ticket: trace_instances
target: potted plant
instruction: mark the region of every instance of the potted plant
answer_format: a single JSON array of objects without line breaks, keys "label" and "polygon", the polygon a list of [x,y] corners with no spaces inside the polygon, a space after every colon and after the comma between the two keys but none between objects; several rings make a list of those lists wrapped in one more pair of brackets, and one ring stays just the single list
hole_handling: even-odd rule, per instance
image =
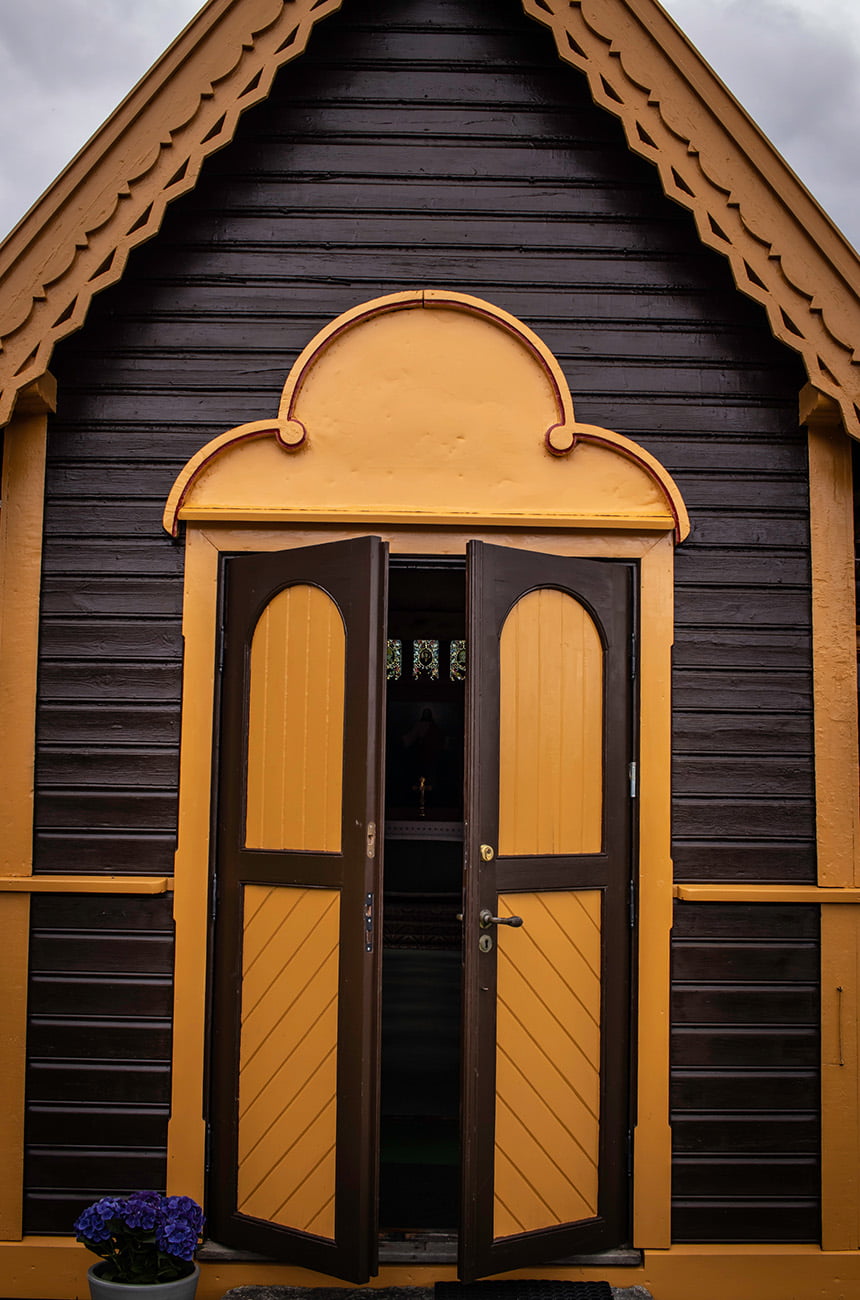
[{"label": "potted plant", "polygon": [[147,1295],[157,1295],[158,1300],[193,1300],[200,1271],[194,1259],[204,1220],[200,1206],[188,1196],[166,1196],[158,1192],[140,1191],[123,1198],[104,1197],[85,1210],[74,1223],[76,1238],[102,1260],[89,1268],[88,1277],[92,1300],[130,1300]]}]

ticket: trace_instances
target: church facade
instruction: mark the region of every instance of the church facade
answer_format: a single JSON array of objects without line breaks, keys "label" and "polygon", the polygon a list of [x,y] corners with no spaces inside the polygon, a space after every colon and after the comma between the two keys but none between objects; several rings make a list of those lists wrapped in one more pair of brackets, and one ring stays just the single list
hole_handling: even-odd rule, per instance
[{"label": "church facade", "polygon": [[853,440],[860,436],[858,258],[669,19],[651,0],[343,0],[212,0],[3,245],[0,702],[6,735],[0,905],[5,981],[0,1249],[10,1297],[81,1295],[88,1261],[70,1224],[99,1195],[162,1187],[204,1203],[201,1297],[244,1283],[422,1285],[456,1277],[604,1278],[670,1300],[690,1295],[840,1295],[860,1277],[856,629]]}]

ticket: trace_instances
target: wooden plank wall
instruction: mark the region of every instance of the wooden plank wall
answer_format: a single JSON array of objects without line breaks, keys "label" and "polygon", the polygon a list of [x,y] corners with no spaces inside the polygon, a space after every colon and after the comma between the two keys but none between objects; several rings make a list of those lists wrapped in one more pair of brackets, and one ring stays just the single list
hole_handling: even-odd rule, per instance
[{"label": "wooden plank wall", "polygon": [[679,1241],[818,1241],[819,1053],[818,992],[818,908],[802,905],[679,904],[675,907],[673,968],[671,1117],[675,1144],[673,1236]]},{"label": "wooden plank wall", "polygon": [[[648,446],[676,476],[690,506],[694,533],[678,554],[678,631],[675,655],[675,860],[682,879],[814,880],[807,520],[804,443],[796,428],[796,395],[803,381],[795,358],[771,340],[762,311],[736,293],[724,260],[699,245],[689,214],[664,199],[652,167],[629,154],[616,120],[593,107],[580,76],[559,63],[545,30],[524,18],[515,0],[348,0],[341,13],[318,27],[306,57],[285,69],[270,100],[247,114],[234,145],[208,160],[197,190],[171,208],[158,239],[132,254],[124,282],[95,300],[86,328],[59,347],[55,366],[63,402],[50,427],[37,781],[36,871],[168,872],[175,828],[182,551],[160,531],[161,506],[177,469],[209,438],[234,425],[274,413],[285,376],[301,348],[332,316],[366,299],[419,285],[446,286],[490,299],[536,328],[564,365],[580,419],[612,427]],[[728,1170],[724,1195],[743,1199],[744,1182]],[[58,952],[50,969],[60,979],[68,960]],[[43,924],[61,904],[45,899]]]},{"label": "wooden plank wall", "polygon": [[164,1185],[166,1162],[165,1130],[170,1097],[172,921],[169,897],[35,894],[32,903],[30,1011],[26,1130],[27,1151],[25,1212],[28,1232],[69,1232],[74,1218],[96,1195]]}]

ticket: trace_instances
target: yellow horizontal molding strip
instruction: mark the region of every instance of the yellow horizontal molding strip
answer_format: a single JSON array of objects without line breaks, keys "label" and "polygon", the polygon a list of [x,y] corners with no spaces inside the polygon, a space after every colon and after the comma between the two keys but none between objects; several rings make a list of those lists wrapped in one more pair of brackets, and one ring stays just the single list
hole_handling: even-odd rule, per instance
[{"label": "yellow horizontal molding strip", "polygon": [[703,902],[738,902],[838,904],[842,903],[855,904],[860,903],[860,888],[821,887],[813,885],[730,885],[680,884],[673,887],[674,897],[682,901]]},{"label": "yellow horizontal molding strip", "polygon": [[455,526],[464,521],[474,524],[507,526],[526,523],[534,527],[546,526],[666,531],[674,528],[675,522],[670,513],[640,515],[621,514],[615,515],[575,514],[544,512],[502,512],[490,513],[463,511],[364,509],[330,507],[323,510],[303,510],[294,508],[262,509],[204,506],[199,507],[187,506],[178,511],[180,520],[199,522],[262,523],[274,522],[329,523],[423,524],[428,523]]},{"label": "yellow horizontal molding strip", "polygon": [[46,875],[0,876],[0,892],[125,894],[152,895],[170,892],[173,888],[173,877],[98,875]]}]

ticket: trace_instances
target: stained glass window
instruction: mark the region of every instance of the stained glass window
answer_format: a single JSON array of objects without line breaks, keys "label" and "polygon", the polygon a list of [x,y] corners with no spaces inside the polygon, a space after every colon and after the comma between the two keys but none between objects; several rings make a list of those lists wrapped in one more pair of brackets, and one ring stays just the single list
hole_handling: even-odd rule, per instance
[{"label": "stained glass window", "polygon": [[426,680],[439,681],[439,641],[435,639],[415,639],[413,643],[413,679],[418,680]]},{"label": "stained glass window", "polygon": [[387,642],[387,680],[391,681],[400,679],[402,674],[402,641],[399,639],[389,639]]},{"label": "stained glass window", "polygon": [[452,681],[464,682],[466,677],[466,641],[462,639],[455,639],[450,642],[449,674]]}]

